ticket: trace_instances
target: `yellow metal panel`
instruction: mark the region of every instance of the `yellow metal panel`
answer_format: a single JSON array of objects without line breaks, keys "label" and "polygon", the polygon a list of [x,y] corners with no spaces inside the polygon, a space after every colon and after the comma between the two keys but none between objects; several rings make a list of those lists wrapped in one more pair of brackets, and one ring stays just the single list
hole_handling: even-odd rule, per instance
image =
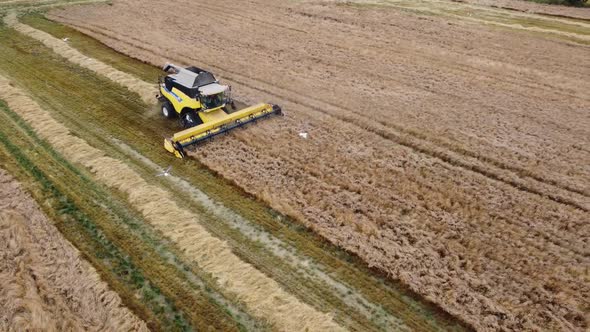
[{"label": "yellow metal panel", "polygon": [[171,141],[183,143],[183,141],[191,140],[220,130],[222,126],[230,123],[266,112],[272,112],[272,106],[269,104],[260,104],[243,109],[232,114],[228,114],[220,110],[209,113],[213,116],[206,122],[198,126],[190,128],[174,134]]},{"label": "yellow metal panel", "polygon": [[[199,109],[201,106],[200,102],[195,99],[189,97],[185,94],[176,88],[173,88],[172,91],[175,94],[179,97],[180,97],[182,101],[180,102],[175,98],[173,98],[173,102],[174,106],[177,113],[180,113],[184,108]],[[176,103],[175,105],[174,103],[175,101]]]},{"label": "yellow metal panel", "polygon": [[[202,106],[198,100],[189,97],[185,94],[179,90],[175,88],[171,89],[175,96],[162,87],[160,87],[160,91],[162,95],[168,100],[169,100],[177,113],[179,113],[185,108],[198,109]],[[176,97],[180,98],[180,102]]]},{"label": "yellow metal panel", "polygon": [[207,112],[201,112],[201,118],[205,124],[206,123],[213,121],[218,121],[222,120],[229,115],[223,111],[223,110],[219,108],[219,109],[213,111]]}]

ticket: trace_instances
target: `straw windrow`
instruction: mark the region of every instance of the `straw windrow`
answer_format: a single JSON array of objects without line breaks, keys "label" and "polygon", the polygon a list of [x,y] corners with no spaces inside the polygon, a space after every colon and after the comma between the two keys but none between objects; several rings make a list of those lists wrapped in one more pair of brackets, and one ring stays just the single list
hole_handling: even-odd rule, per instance
[{"label": "straw windrow", "polygon": [[57,54],[65,58],[71,62],[91,70],[100,75],[104,76],[138,94],[145,103],[150,104],[155,102],[155,86],[139,79],[127,73],[118,70],[98,60],[86,56],[70,46],[64,41],[54,37],[47,33],[33,28],[18,21],[16,14],[14,12],[7,15],[4,19],[5,23],[19,32],[24,34],[37,40],[53,50]]},{"label": "straw windrow", "polygon": [[186,256],[192,258],[199,267],[214,277],[224,290],[234,295],[247,306],[254,315],[266,319],[280,330],[314,330],[323,331],[342,330],[328,314],[319,312],[282,289],[279,284],[233,254],[225,242],[212,236],[199,222],[204,222],[199,216],[181,208],[174,202],[169,193],[158,187],[149,184],[127,165],[119,160],[105,156],[103,152],[89,145],[83,140],[72,135],[66,127],[55,120],[35,102],[18,89],[10,85],[8,80],[0,76],[0,98],[6,101],[11,109],[29,123],[40,136],[51,144],[70,161],[81,164],[90,169],[99,181],[128,195],[128,202],[143,214],[144,218],[148,222],[185,252]]},{"label": "straw windrow", "polygon": [[[0,300],[3,310],[0,316],[0,330],[36,330],[57,331],[63,329],[80,330],[92,327],[98,329],[148,331],[144,323],[127,309],[120,306],[121,300],[99,277],[95,270],[82,260],[77,252],[61,235],[58,231],[43,218],[28,218],[12,210],[8,209],[0,211],[0,251],[6,257],[5,261],[14,263],[0,268],[0,280],[4,288],[0,295]],[[61,294],[71,294],[72,298],[66,298]],[[47,299],[51,299],[51,305]]]},{"label": "straw windrow", "polygon": [[0,285],[0,331],[41,330],[47,331],[78,330],[148,331],[146,324],[121,304],[121,298],[102,281],[97,271],[84,260],[74,246],[61,234],[57,228],[41,211],[32,198],[21,189],[21,185],[0,168],[0,257]]}]

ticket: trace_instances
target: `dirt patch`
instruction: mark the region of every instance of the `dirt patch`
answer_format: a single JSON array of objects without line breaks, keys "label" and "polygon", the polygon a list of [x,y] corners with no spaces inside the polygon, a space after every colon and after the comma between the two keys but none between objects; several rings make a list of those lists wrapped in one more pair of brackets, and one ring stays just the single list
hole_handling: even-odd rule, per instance
[{"label": "dirt patch", "polygon": [[[265,121],[200,148],[192,154],[215,170],[279,210],[293,216],[334,243],[352,252],[479,329],[586,329],[590,291],[588,275],[590,191],[589,146],[590,110],[587,48],[555,37],[523,31],[512,31],[401,10],[312,2],[299,3],[258,0],[247,4],[235,0],[188,2],[176,2],[192,20],[180,23],[170,18],[176,14],[153,15],[153,8],[167,8],[167,1],[125,1],[108,6],[54,11],[51,17],[72,25],[120,51],[158,66],[167,61],[204,66],[234,85],[234,89],[244,101],[268,100],[283,105],[287,117]],[[179,34],[188,29],[207,33]],[[306,140],[297,135],[303,130],[309,134]]]},{"label": "dirt patch", "polygon": [[60,331],[69,330],[128,330],[147,331],[145,324],[126,308],[121,306],[121,301],[118,295],[109,289],[90,265],[80,257],[79,253],[59,232],[41,211],[34,201],[9,174],[0,168],[0,278],[2,285],[0,292],[0,330],[7,331],[32,330]]}]

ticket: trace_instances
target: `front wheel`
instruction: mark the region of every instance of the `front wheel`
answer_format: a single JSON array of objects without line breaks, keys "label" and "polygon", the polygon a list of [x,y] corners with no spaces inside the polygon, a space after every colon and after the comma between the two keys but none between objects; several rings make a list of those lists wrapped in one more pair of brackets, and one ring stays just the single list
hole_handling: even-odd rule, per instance
[{"label": "front wheel", "polygon": [[222,108],[225,113],[229,114],[233,113],[237,110],[236,106],[233,101],[230,103],[228,103]]},{"label": "front wheel", "polygon": [[172,105],[168,101],[164,101],[166,102],[162,103],[161,112],[162,110],[162,115],[167,118],[173,118],[176,114],[176,113]]},{"label": "front wheel", "polygon": [[184,128],[188,128],[193,127],[199,125],[203,123],[201,119],[198,114],[193,110],[189,110],[191,111],[186,111],[182,113],[181,123]]}]

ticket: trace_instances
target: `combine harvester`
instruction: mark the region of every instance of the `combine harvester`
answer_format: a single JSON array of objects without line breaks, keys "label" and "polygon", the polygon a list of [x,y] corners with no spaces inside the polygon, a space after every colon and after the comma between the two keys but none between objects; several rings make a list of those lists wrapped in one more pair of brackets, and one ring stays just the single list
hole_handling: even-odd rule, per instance
[{"label": "combine harvester", "polygon": [[163,69],[169,74],[160,80],[160,95],[156,97],[162,102],[162,114],[168,118],[178,117],[181,126],[186,129],[175,134],[170,138],[166,138],[164,144],[165,148],[179,158],[185,158],[184,147],[199,143],[236,128],[273,114],[281,115],[282,111],[278,105],[266,104],[260,104],[236,111],[235,105],[231,97],[231,86],[221,85],[217,79],[211,73],[195,67],[184,68],[171,64],[166,64]]}]

